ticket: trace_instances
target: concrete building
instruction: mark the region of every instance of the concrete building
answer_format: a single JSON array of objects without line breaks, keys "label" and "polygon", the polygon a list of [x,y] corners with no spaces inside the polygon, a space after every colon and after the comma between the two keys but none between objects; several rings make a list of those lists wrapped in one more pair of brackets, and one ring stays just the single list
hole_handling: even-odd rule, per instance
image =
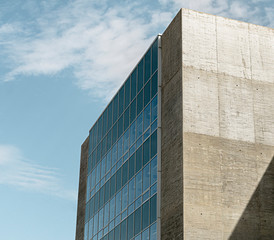
[{"label": "concrete building", "polygon": [[[274,239],[274,29],[264,27],[185,9],[181,9],[162,35],[158,36],[101,116],[91,129],[90,135],[82,145],[79,190],[76,235],[76,240],[97,239],[111,240],[116,239],[193,239]],[[113,188],[108,186],[114,175],[120,185]],[[106,168],[108,154],[114,152],[114,161]],[[95,172],[99,173],[97,166],[104,166],[100,178],[93,180]],[[90,208],[92,199],[97,199],[96,211]],[[117,123],[117,136],[113,137],[113,129]],[[110,131],[112,135],[109,144],[107,138]],[[114,202],[115,210],[110,207],[110,201]],[[96,148],[98,156],[93,153]],[[108,121],[108,115],[113,117]],[[110,189],[106,194],[105,189]]]}]

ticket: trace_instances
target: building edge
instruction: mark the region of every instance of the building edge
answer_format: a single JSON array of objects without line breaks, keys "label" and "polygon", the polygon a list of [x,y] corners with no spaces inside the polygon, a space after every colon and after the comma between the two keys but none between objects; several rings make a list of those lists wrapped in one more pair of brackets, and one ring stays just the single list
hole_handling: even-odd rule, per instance
[{"label": "building edge", "polygon": [[81,147],[81,156],[80,165],[79,180],[78,195],[77,210],[76,231],[75,239],[78,240],[83,240],[84,238],[85,218],[86,195],[87,174],[88,153],[89,143],[89,137],[87,137],[83,143]]}]

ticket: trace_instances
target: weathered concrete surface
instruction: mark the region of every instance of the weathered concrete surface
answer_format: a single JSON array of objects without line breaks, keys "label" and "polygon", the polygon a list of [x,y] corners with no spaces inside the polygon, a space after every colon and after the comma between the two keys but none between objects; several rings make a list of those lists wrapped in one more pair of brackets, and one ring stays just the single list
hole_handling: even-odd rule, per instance
[{"label": "weathered concrete surface", "polygon": [[274,30],[254,25],[183,9],[182,14],[182,67],[183,145],[183,153],[184,239],[274,239],[274,172],[273,168],[274,144],[274,37]]},{"label": "weathered concrete surface", "polygon": [[[191,133],[184,133],[184,225],[185,239],[228,239],[233,236],[231,239],[273,239],[274,219],[274,181],[273,160],[272,160],[274,148],[271,146],[262,146],[259,144],[242,141],[224,139],[207,135]],[[233,229],[238,229],[237,234]],[[258,192],[253,196],[254,191]],[[242,218],[245,219],[239,224]],[[271,169],[266,169],[271,165]],[[259,184],[260,188],[256,190]]]},{"label": "weathered concrete surface", "polygon": [[84,142],[81,147],[81,152],[80,169],[79,180],[78,197],[77,216],[76,231],[76,235],[75,239],[78,240],[84,240],[84,236],[85,218],[85,211],[86,195],[86,191],[87,171],[88,154],[89,140],[89,136]]},{"label": "weathered concrete surface", "polygon": [[162,171],[161,176],[161,240],[174,239],[181,239],[183,236],[183,165],[182,157],[183,153],[182,146],[182,63],[181,65],[182,53],[181,13],[180,11],[173,21],[164,33],[161,40],[162,46],[162,82],[161,105],[161,111],[162,115],[161,120],[162,127],[161,132],[161,167]]}]

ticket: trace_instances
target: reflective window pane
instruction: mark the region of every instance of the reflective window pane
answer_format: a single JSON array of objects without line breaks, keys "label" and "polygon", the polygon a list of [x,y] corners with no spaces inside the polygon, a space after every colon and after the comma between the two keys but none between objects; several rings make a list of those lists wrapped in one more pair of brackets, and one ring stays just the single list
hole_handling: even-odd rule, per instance
[{"label": "reflective window pane", "polygon": [[157,217],[157,194],[155,194],[150,200],[150,224],[151,224],[156,221]]},{"label": "reflective window pane", "polygon": [[150,146],[151,150],[151,157],[154,157],[157,153],[157,131],[155,131],[151,136],[151,148]]},{"label": "reflective window pane", "polygon": [[150,240],[157,240],[157,224],[156,223],[154,224],[150,227]]},{"label": "reflective window pane", "polygon": [[136,183],[136,187],[135,188],[136,190],[135,195],[137,199],[142,193],[142,171],[141,171],[136,175],[135,179]]},{"label": "reflective window pane", "polygon": [[102,208],[99,212],[99,230],[100,232],[103,228],[103,224],[104,222],[103,223],[104,218],[102,217],[104,217],[103,212],[104,214],[104,209]]},{"label": "reflective window pane", "polygon": [[135,158],[136,154],[134,153],[129,159],[129,179],[130,179],[134,176],[135,172]]},{"label": "reflective window pane", "polygon": [[152,46],[152,72],[153,74],[158,67],[158,41],[155,41]]},{"label": "reflective window pane", "polygon": [[93,217],[89,222],[89,238],[92,237],[93,233]]},{"label": "reflective window pane", "polygon": [[124,142],[123,149],[123,153],[126,153],[128,151],[129,147],[129,128],[124,134]]},{"label": "reflective window pane", "polygon": [[129,124],[129,109],[128,107],[124,113],[124,130],[126,130],[128,128]]},{"label": "reflective window pane", "polygon": [[128,225],[127,229],[128,233],[127,239],[131,239],[134,235],[134,214],[131,214],[128,218],[128,222],[127,220]]},{"label": "reflective window pane", "polygon": [[137,89],[138,93],[142,88],[143,86],[143,74],[144,76],[143,71],[144,60],[142,59],[138,65],[138,78],[137,85]]},{"label": "reflective window pane", "polygon": [[138,172],[142,167],[143,159],[142,161],[143,151],[142,153],[143,147],[141,146],[136,152],[136,172]]},{"label": "reflective window pane", "polygon": [[150,182],[151,180],[151,185],[153,185],[157,180],[157,157],[156,157],[152,159],[150,164],[151,166],[151,172],[150,176],[151,178]]},{"label": "reflective window pane", "polygon": [[122,156],[123,152],[123,137],[121,137],[118,142],[118,158],[119,160]]},{"label": "reflective window pane", "polygon": [[130,99],[130,78],[128,78],[125,83],[125,108],[129,105]]},{"label": "reflective window pane", "polygon": [[144,90],[144,106],[146,106],[149,102],[151,98],[151,85],[150,87],[151,81],[150,81],[145,85]]},{"label": "reflective window pane", "polygon": [[135,142],[136,136],[136,121],[134,121],[130,127],[130,146]]},{"label": "reflective window pane", "polygon": [[128,180],[128,161],[127,161],[123,164],[122,169],[122,185],[123,187]]},{"label": "reflective window pane", "polygon": [[111,198],[110,205],[110,221],[114,218],[115,214],[115,196],[112,200]]},{"label": "reflective window pane", "polygon": [[151,124],[157,117],[157,106],[158,102],[157,98],[158,100],[157,96],[152,100],[151,105]]},{"label": "reflective window pane", "polygon": [[109,203],[107,203],[104,208],[104,227],[106,227],[109,221]]},{"label": "reflective window pane", "polygon": [[118,192],[121,188],[121,182],[122,178],[121,167],[116,173],[116,192]]},{"label": "reflective window pane", "polygon": [[121,240],[126,240],[127,238],[127,219],[125,219],[121,224]]},{"label": "reflective window pane", "polygon": [[141,207],[137,209],[134,213],[134,233],[135,235],[139,233],[141,230]]},{"label": "reflective window pane", "polygon": [[134,178],[129,182],[128,186],[129,190],[128,196],[129,198],[128,200],[130,205],[134,200],[135,198],[135,178]]},{"label": "reflective window pane", "polygon": [[149,127],[150,123],[150,115],[151,113],[150,110],[151,112],[150,108],[150,104],[145,108],[144,113],[144,130],[145,130]]},{"label": "reflective window pane", "polygon": [[119,91],[119,116],[121,115],[124,109],[124,84]]},{"label": "reflective window pane", "polygon": [[122,211],[127,207],[128,203],[128,185],[126,185],[122,190]]},{"label": "reflective window pane", "polygon": [[143,147],[143,165],[145,165],[150,159],[150,138],[149,138],[144,142]]},{"label": "reflective window pane", "polygon": [[145,84],[148,80],[151,74],[151,49],[149,49],[145,56],[145,72],[144,70],[145,74],[144,82]]},{"label": "reflective window pane", "polygon": [[115,205],[116,203],[116,213],[115,211],[116,215],[115,213],[116,216],[120,214],[121,210],[121,191],[117,193],[115,198],[116,200]]},{"label": "reflective window pane", "polygon": [[136,69],[135,69],[132,74],[131,77],[131,101],[135,98],[136,94],[137,84],[137,73]]},{"label": "reflective window pane", "polygon": [[143,192],[145,192],[148,188],[150,185],[150,181],[149,183],[150,177],[150,164],[147,164],[149,165],[145,165],[147,166],[143,168],[143,183],[142,181],[143,185]]},{"label": "reflective window pane", "polygon": [[143,97],[143,90],[141,90],[137,96],[137,116],[143,109],[144,104]]},{"label": "reflective window pane", "polygon": [[135,97],[134,101],[130,104],[130,123],[131,123],[135,120],[136,116],[136,102],[137,102]]},{"label": "reflective window pane", "polygon": [[142,240],[149,240],[149,228],[145,230],[142,234]]},{"label": "reflective window pane", "polygon": [[115,237],[115,240],[118,240],[116,239],[120,240],[120,226],[119,224],[116,228],[115,226],[114,232],[115,232],[114,236],[115,235],[114,239]]},{"label": "reflective window pane", "polygon": [[117,93],[113,100],[113,123],[115,123],[118,118],[118,95]]}]

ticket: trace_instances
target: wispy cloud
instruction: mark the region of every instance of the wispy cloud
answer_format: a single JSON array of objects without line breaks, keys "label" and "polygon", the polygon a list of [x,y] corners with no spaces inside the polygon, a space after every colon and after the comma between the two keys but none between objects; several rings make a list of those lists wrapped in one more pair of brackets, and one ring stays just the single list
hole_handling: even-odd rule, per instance
[{"label": "wispy cloud", "polygon": [[42,2],[40,6],[41,15],[37,16],[38,7],[35,8],[36,15],[35,20],[28,22],[21,22],[21,29],[18,23],[0,25],[0,31],[5,33],[0,39],[0,44],[11,68],[5,76],[5,81],[11,81],[22,75],[52,75],[68,68],[72,69],[73,76],[78,87],[89,91],[97,97],[108,99],[124,80],[157,33],[162,32],[179,9],[183,7],[247,21],[269,26],[273,23],[273,15],[274,9],[270,1],[212,0],[202,0],[198,1],[188,0],[161,0],[149,2],[141,1],[102,1],[76,0],[70,1],[65,5],[56,7],[56,1]]},{"label": "wispy cloud", "polygon": [[23,190],[34,191],[59,197],[69,200],[76,200],[76,191],[72,190],[68,190],[63,186],[62,181],[57,169],[45,167],[34,163],[25,158],[20,150],[14,146],[10,145],[0,145],[0,184],[5,185],[10,185]]},{"label": "wispy cloud", "polygon": [[126,77],[129,72],[137,62],[138,56],[141,57],[148,45],[156,35],[152,29],[159,28],[159,25],[166,25],[172,19],[172,13],[164,11],[152,11],[149,17],[145,17],[144,12],[134,10],[140,8],[135,3],[107,8],[104,2],[98,4],[90,1],[78,0],[71,3],[66,6],[40,18],[37,18],[36,29],[39,29],[30,36],[29,34],[19,36],[15,39],[11,40],[4,46],[9,58],[13,60],[13,69],[5,76],[5,81],[9,81],[13,80],[21,74],[28,75],[55,74],[67,68],[71,67],[78,86],[83,89],[89,90],[98,97],[107,98],[112,95],[115,90]]}]

